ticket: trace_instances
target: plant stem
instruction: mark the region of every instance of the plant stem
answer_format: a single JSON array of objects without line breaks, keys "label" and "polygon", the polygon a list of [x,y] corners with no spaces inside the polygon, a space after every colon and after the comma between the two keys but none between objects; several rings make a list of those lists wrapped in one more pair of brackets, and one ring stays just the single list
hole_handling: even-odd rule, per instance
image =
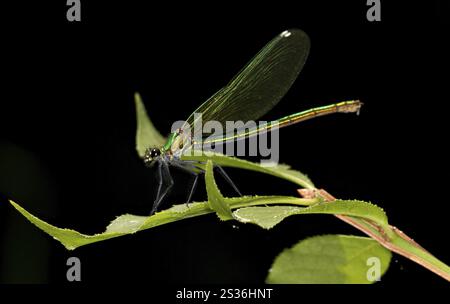
[{"label": "plant stem", "polygon": [[[358,229],[377,241],[383,246],[389,250],[405,257],[413,261],[440,276],[450,282],[450,272],[447,266],[432,255],[411,238],[394,226],[389,225],[390,231],[385,231],[380,227],[372,222],[365,219],[341,215],[335,215],[336,217]],[[306,198],[310,198],[314,196],[320,196],[329,202],[331,202],[337,199],[323,189],[319,190],[300,189],[298,192],[302,196]]]}]

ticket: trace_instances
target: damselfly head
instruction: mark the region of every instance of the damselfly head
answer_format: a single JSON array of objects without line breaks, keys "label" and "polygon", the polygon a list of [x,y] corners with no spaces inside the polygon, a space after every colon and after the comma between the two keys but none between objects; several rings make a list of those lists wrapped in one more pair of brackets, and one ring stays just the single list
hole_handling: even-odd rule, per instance
[{"label": "damselfly head", "polygon": [[146,165],[147,166],[151,166],[155,160],[156,160],[160,157],[161,153],[161,150],[158,148],[147,148],[144,155],[144,162]]}]

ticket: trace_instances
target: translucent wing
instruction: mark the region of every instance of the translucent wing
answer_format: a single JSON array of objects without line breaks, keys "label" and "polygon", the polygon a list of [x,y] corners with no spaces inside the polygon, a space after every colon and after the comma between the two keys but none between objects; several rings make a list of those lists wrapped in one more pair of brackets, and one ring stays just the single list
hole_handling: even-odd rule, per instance
[{"label": "translucent wing", "polygon": [[228,84],[217,92],[192,113],[187,122],[192,129],[194,125],[194,113],[201,113],[203,122],[213,120],[220,121],[224,126],[226,121],[234,121],[239,120],[246,121],[258,119],[273,108],[287,92],[303,67],[309,52],[310,44],[308,36],[302,31],[298,29],[285,31],[278,35],[265,46]]}]

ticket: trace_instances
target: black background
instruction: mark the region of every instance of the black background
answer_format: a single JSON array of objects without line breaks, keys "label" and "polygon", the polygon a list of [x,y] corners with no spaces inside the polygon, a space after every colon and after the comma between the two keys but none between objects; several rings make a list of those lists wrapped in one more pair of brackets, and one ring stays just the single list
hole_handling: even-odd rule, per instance
[{"label": "black background", "polygon": [[[14,199],[32,213],[57,226],[72,228],[85,233],[99,233],[115,216],[125,213],[145,215],[149,212],[155,192],[154,171],[145,168],[134,150],[135,120],[133,93],[140,92],[153,121],[162,133],[168,133],[173,121],[183,119],[202,102],[222,86],[266,43],[282,30],[298,27],[311,37],[311,52],[303,71],[283,101],[264,118],[272,119],[312,107],[357,98],[365,103],[360,115],[336,115],[306,122],[281,130],[281,161],[308,174],[316,184],[339,198],[355,198],[372,202],[384,208],[392,224],[400,228],[443,261],[449,262],[447,182],[446,112],[448,77],[448,48],[443,44],[448,38],[448,4],[443,1],[425,1],[417,3],[406,1],[382,1],[382,22],[367,22],[365,1],[323,1],[225,2],[201,3],[151,2],[119,3],[82,1],[82,22],[67,22],[65,0],[58,4],[33,3],[2,7],[1,29],[0,158],[0,282],[66,282],[66,258],[75,255],[82,260],[82,282],[209,283],[262,284],[274,257],[282,250],[309,236],[332,233],[355,234],[360,233],[334,217],[316,215],[291,217],[272,230],[266,231],[254,226],[218,221],[215,214],[186,220],[136,234],[86,246],[70,252],[28,222],[6,204],[5,198]],[[228,173],[245,194],[267,194],[296,195],[294,185],[264,175],[229,169]],[[395,255],[390,268],[380,284],[445,284],[444,280],[408,260]],[[186,196],[188,177],[175,172],[176,189],[164,206],[170,206],[170,201],[181,203]],[[202,182],[194,199],[205,200]],[[233,192],[219,179],[220,188],[230,196]]]}]

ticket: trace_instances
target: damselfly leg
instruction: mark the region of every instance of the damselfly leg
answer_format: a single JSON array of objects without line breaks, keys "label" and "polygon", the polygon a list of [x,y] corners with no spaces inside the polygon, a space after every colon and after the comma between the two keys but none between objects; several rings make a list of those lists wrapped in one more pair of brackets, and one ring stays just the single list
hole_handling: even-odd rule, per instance
[{"label": "damselfly leg", "polygon": [[172,187],[174,183],[169,170],[167,162],[160,160],[162,161],[158,161],[158,177],[159,181],[158,184],[158,188],[156,198],[153,205],[150,215],[154,214],[163,199],[167,194]]},{"label": "damselfly leg", "polygon": [[[154,214],[164,198],[168,193],[172,187],[174,183],[169,170],[169,165],[180,169],[188,173],[193,176],[193,181],[187,197],[186,204],[190,203],[193,195],[195,192],[198,182],[199,175],[204,173],[204,171],[198,167],[193,164],[196,162],[184,162],[176,160],[173,160],[169,162],[161,160],[157,162],[158,180],[158,188],[156,198],[150,215]],[[231,186],[239,196],[243,196],[240,191],[222,167],[218,165],[214,165],[218,172],[222,175],[226,182],[230,184]]]}]

